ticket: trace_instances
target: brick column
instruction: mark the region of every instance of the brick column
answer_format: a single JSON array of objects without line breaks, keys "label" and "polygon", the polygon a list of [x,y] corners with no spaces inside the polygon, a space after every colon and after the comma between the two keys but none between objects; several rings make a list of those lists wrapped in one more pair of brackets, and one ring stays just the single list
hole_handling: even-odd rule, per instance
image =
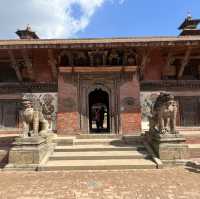
[{"label": "brick column", "polygon": [[131,134],[140,133],[141,131],[141,118],[140,99],[140,90],[139,81],[136,79],[132,79],[123,83],[120,87],[120,111],[121,129],[121,133],[124,134]]},{"label": "brick column", "polygon": [[57,131],[58,135],[75,135],[79,128],[79,117],[78,108],[77,103],[78,105],[77,92],[77,87],[73,78],[73,74],[68,74],[60,73],[58,79],[58,104],[57,123]]}]

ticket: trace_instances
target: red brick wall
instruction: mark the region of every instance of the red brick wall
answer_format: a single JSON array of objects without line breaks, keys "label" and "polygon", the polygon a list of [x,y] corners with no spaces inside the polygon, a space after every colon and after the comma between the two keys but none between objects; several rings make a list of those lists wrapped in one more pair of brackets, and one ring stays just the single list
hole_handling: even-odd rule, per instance
[{"label": "red brick wall", "polygon": [[144,80],[160,80],[161,78],[162,73],[162,69],[164,66],[165,63],[166,65],[164,58],[163,58],[159,49],[155,50],[154,50],[150,53],[149,58],[150,59],[145,68],[144,73]]},{"label": "red brick wall", "polygon": [[68,76],[63,74],[59,74],[58,85],[58,104],[57,123],[57,131],[58,135],[60,134],[71,135],[76,134],[79,128],[79,115],[77,107],[77,101],[78,103],[77,94],[77,88],[73,81],[73,79],[71,75]]},{"label": "red brick wall", "polygon": [[46,50],[40,49],[36,49],[38,50],[33,50],[33,66],[35,74],[36,82],[48,82],[52,81],[52,74],[51,69],[48,63],[48,51]]},{"label": "red brick wall", "polygon": [[140,101],[140,89],[138,80],[134,79],[132,79],[122,84],[122,85],[120,88],[120,106],[121,114],[120,112],[121,124],[121,128],[122,134],[132,134],[141,132],[141,120]]}]

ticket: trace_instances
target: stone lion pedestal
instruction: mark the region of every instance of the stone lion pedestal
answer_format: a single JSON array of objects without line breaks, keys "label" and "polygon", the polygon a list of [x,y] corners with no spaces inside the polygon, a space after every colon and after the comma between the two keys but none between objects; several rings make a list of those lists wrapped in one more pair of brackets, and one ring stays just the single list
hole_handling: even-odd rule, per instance
[{"label": "stone lion pedestal", "polygon": [[53,133],[47,138],[43,138],[39,136],[35,137],[29,137],[21,138],[23,137],[16,138],[12,148],[9,153],[9,163],[6,167],[7,169],[11,168],[22,168],[26,169],[30,168],[31,169],[36,170],[39,165],[43,162],[44,162],[47,156],[52,152],[54,147],[54,143],[51,140],[55,137]]},{"label": "stone lion pedestal", "polygon": [[21,137],[16,138],[10,151],[9,152],[9,164],[5,167],[8,168],[29,168],[36,169],[40,165],[38,164],[44,163],[45,158],[45,156],[47,160],[49,154],[53,151],[54,146],[53,139],[55,136],[55,134],[47,129],[49,125],[48,122],[45,118],[40,108],[34,108],[33,103],[33,102],[29,100],[24,98],[22,102],[22,104],[24,108],[22,116],[23,124],[23,130],[21,136]]},{"label": "stone lion pedestal", "polygon": [[20,138],[16,138],[16,139],[10,152],[9,153],[9,166],[12,167],[27,167],[31,166],[33,167],[41,163],[42,159],[43,160],[49,149],[49,145],[47,144],[46,139],[42,138],[38,136],[39,137],[32,137]]},{"label": "stone lion pedestal", "polygon": [[151,117],[149,117],[149,130],[147,138],[149,143],[152,147],[157,156],[164,162],[170,162],[175,163],[179,160],[187,159],[189,154],[188,146],[185,141],[186,141],[185,138],[176,131],[176,118],[177,112],[178,106],[177,108],[177,103],[172,95],[167,93],[162,92],[157,98],[154,105],[151,110]]},{"label": "stone lion pedestal", "polygon": [[189,154],[188,151],[188,145],[184,142],[186,141],[184,137],[182,135],[178,134],[167,134],[163,135],[161,134],[157,134],[153,133],[151,136],[151,144],[154,151],[159,158],[164,161],[168,162],[172,161],[179,160],[187,159]]}]

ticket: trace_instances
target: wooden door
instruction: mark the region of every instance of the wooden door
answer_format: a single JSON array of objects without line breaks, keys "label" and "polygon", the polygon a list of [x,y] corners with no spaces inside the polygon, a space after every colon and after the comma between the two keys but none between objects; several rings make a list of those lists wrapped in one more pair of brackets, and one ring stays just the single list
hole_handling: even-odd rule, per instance
[{"label": "wooden door", "polygon": [[198,97],[181,97],[179,103],[180,110],[181,126],[198,126],[200,122],[199,121],[199,101]]},{"label": "wooden door", "polygon": [[1,101],[0,104],[0,128],[16,128],[17,126],[17,122],[18,116],[17,118],[18,113],[17,108],[17,102],[9,101]]}]

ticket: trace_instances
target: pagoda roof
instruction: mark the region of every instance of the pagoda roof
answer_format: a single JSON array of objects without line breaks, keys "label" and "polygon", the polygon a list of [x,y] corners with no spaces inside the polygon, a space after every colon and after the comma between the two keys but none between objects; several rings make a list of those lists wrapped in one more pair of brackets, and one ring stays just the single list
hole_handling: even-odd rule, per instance
[{"label": "pagoda roof", "polygon": [[178,45],[187,46],[199,46],[200,44],[200,35],[189,35],[191,36],[163,37],[127,37],[119,38],[121,37],[111,38],[96,38],[74,39],[25,39],[19,40],[21,39],[11,40],[0,40],[0,49],[13,49],[36,48],[87,48],[100,47],[98,48],[109,47],[129,47],[156,46],[174,46]]},{"label": "pagoda roof", "polygon": [[188,29],[196,29],[196,28],[200,22],[200,19],[194,19],[186,18],[184,22],[180,25],[179,30],[190,28]]}]

